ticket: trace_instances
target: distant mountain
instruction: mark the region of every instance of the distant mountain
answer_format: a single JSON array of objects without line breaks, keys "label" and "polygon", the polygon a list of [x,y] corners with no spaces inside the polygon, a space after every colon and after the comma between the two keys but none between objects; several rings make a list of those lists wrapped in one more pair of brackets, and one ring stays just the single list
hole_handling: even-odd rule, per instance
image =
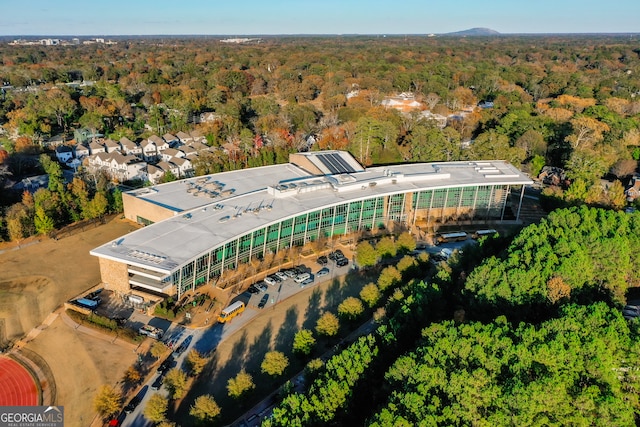
[{"label": "distant mountain", "polygon": [[450,36],[489,36],[500,35],[500,33],[494,30],[488,28],[484,28],[476,27],[478,28],[473,28],[461,31],[448,33],[443,35]]}]

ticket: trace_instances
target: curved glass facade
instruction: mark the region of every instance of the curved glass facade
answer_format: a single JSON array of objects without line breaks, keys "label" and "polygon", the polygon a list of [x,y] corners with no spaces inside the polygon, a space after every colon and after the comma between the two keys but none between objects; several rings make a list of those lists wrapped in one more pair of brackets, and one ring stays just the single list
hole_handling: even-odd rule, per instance
[{"label": "curved glass facade", "polygon": [[479,185],[434,189],[400,193],[374,197],[327,206],[291,217],[248,232],[215,247],[173,272],[165,281],[175,285],[179,296],[186,291],[194,289],[221,274],[253,259],[262,259],[266,254],[273,253],[322,238],[347,234],[363,230],[370,230],[393,223],[399,223],[408,226],[430,226],[454,220],[491,219],[504,220],[510,185]]}]

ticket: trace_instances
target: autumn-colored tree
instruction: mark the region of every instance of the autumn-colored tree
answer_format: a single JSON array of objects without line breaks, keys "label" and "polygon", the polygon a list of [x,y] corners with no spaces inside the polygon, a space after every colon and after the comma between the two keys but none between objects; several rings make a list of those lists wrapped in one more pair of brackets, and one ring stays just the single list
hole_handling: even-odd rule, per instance
[{"label": "autumn-colored tree", "polygon": [[338,318],[334,314],[330,312],[325,312],[318,320],[316,324],[316,332],[321,335],[324,335],[329,337],[333,336],[337,334],[340,326]]},{"label": "autumn-colored tree", "polygon": [[187,355],[187,362],[190,371],[194,376],[198,376],[202,371],[206,365],[208,359],[205,357],[195,349],[191,349]]},{"label": "autumn-colored tree", "polygon": [[227,388],[229,396],[235,399],[238,399],[245,395],[250,391],[254,389],[255,387],[252,376],[242,369],[234,378],[230,378],[227,384]]},{"label": "autumn-colored tree", "polygon": [[294,337],[293,344],[292,348],[295,353],[306,355],[310,354],[316,341],[311,330],[306,329],[302,329],[296,333]]},{"label": "autumn-colored tree", "polygon": [[378,287],[375,283],[369,283],[363,287],[360,293],[360,297],[370,308],[375,306],[381,296],[381,293]]},{"label": "autumn-colored tree", "polygon": [[548,280],[547,284],[548,292],[547,297],[552,304],[554,304],[563,299],[570,297],[571,291],[571,287],[561,278],[563,277],[555,276]]},{"label": "autumn-colored tree", "polygon": [[179,368],[173,368],[166,374],[165,379],[165,383],[171,397],[174,398],[181,398],[187,390],[187,377],[183,370]]},{"label": "autumn-colored tree", "polygon": [[120,410],[122,399],[122,394],[113,387],[109,385],[102,385],[93,401],[93,406],[96,411],[103,416],[107,417],[116,413]]},{"label": "autumn-colored tree", "polygon": [[154,341],[153,345],[151,346],[150,353],[154,358],[158,359],[165,355],[169,350],[168,346],[161,341]]},{"label": "autumn-colored tree", "polygon": [[405,231],[398,236],[396,242],[397,247],[401,251],[408,252],[412,251],[416,249],[417,243],[415,237],[410,233]]},{"label": "autumn-colored tree", "polygon": [[190,409],[189,414],[195,418],[200,422],[209,423],[213,421],[213,420],[220,415],[221,409],[214,399],[212,395],[202,395],[197,397],[194,403]]},{"label": "autumn-colored tree", "polygon": [[127,370],[124,375],[124,381],[130,384],[135,384],[139,383],[142,378],[142,376],[140,370],[135,366],[130,366]]},{"label": "autumn-colored tree", "polygon": [[145,407],[144,412],[144,416],[150,421],[154,423],[160,423],[166,419],[166,413],[168,409],[168,399],[161,394],[155,393],[150,398]]},{"label": "autumn-colored tree", "polygon": [[564,139],[570,143],[573,149],[582,148],[589,148],[603,139],[604,133],[610,130],[608,125],[594,118],[585,116],[581,116],[570,120],[573,132]]},{"label": "autumn-colored tree", "polygon": [[383,269],[378,279],[378,285],[379,289],[383,292],[387,289],[396,285],[400,282],[402,278],[401,274],[395,266],[389,266]]},{"label": "autumn-colored tree", "polygon": [[289,365],[289,361],[287,357],[282,352],[276,351],[271,351],[266,353],[263,361],[261,365],[261,370],[262,372],[272,376],[277,376],[282,375],[285,370]]},{"label": "autumn-colored tree", "polygon": [[357,264],[361,267],[369,267],[373,266],[377,263],[378,259],[378,255],[376,249],[367,241],[362,241],[357,245],[356,250],[356,260]]},{"label": "autumn-colored tree", "polygon": [[349,320],[353,320],[359,317],[364,311],[364,307],[362,302],[359,298],[353,297],[349,297],[342,301],[339,305],[337,310],[339,316],[345,319]]}]

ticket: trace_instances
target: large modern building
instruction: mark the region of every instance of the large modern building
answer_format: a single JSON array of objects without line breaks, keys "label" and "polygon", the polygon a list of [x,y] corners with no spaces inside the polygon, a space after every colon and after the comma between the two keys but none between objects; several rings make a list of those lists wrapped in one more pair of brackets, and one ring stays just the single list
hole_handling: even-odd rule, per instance
[{"label": "large modern building", "polygon": [[[322,238],[400,225],[415,229],[427,229],[454,220],[517,221],[525,185],[533,182],[515,167],[504,161],[483,161],[426,163],[364,168],[347,152],[335,151],[291,154],[290,163],[221,173],[178,181],[123,193],[125,217],[147,226],[90,251],[99,258],[102,279],[107,287],[123,293],[139,290],[155,294],[180,295],[250,260]],[[510,203],[509,196],[513,191],[515,203]]]}]

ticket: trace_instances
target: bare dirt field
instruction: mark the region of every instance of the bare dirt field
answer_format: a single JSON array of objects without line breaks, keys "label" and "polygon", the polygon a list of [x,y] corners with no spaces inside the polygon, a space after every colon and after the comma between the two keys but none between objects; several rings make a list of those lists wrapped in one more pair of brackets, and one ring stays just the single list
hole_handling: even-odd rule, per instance
[{"label": "bare dirt field", "polygon": [[0,322],[0,340],[0,344],[18,339],[40,324],[53,310],[67,300],[100,283],[100,275],[97,258],[90,255],[88,251],[100,245],[125,234],[138,227],[128,221],[114,218],[104,225],[90,227],[79,233],[57,240],[41,237],[40,242],[27,245],[15,250],[11,248],[4,251],[0,256],[0,319],[5,319],[3,326]]},{"label": "bare dirt field", "polygon": [[99,387],[105,384],[115,385],[122,377],[127,368],[133,364],[137,358],[135,351],[129,346],[121,346],[92,335],[82,332],[71,327],[60,316],[33,340],[28,343],[26,347],[43,357],[51,368],[56,382],[57,392],[57,404],[64,406],[65,410],[65,427],[85,427],[90,425],[96,416],[93,406],[93,399]]},{"label": "bare dirt field", "polygon": [[[0,266],[0,339],[3,345],[20,339],[42,323],[50,314],[65,301],[100,283],[100,276],[97,258],[88,254],[91,249],[134,230],[136,226],[128,221],[113,217],[105,225],[91,226],[57,240],[40,238],[40,242],[25,245],[15,250],[7,245],[0,246]],[[115,384],[122,376],[124,372],[136,359],[136,355],[130,346],[120,346],[109,341],[79,331],[63,321],[61,317],[48,317],[51,322],[40,327],[39,333],[31,334],[26,347],[44,358],[54,375],[57,391],[56,403],[65,406],[65,426],[88,426],[95,416],[92,402],[98,388],[103,384]]]}]

